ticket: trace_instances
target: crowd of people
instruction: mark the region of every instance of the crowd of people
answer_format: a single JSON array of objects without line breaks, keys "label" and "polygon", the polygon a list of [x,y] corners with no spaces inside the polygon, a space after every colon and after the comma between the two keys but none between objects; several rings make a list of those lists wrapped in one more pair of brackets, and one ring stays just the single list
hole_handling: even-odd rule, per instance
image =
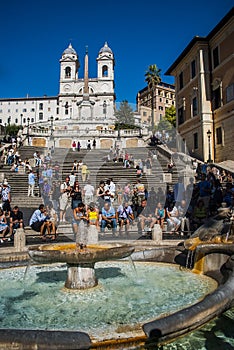
[{"label": "crowd of people", "polygon": [[[13,166],[23,167],[28,176],[28,196],[41,196],[43,204],[32,214],[29,224],[33,230],[40,232],[43,241],[48,236],[54,241],[57,236],[57,228],[59,224],[63,224],[71,219],[74,233],[78,233],[80,222],[84,222],[88,225],[95,225],[100,234],[104,234],[105,230],[112,230],[113,235],[128,235],[131,227],[135,227],[140,235],[150,236],[155,224],[159,225],[164,232],[188,235],[207,220],[211,216],[215,214],[221,205],[234,206],[234,191],[232,174],[224,171],[220,171],[215,167],[193,161],[195,176],[191,178],[189,184],[185,187],[183,177],[179,177],[178,182],[173,186],[154,188],[147,189],[142,180],[144,174],[151,175],[153,160],[158,157],[156,151],[150,151],[146,159],[136,159],[126,151],[122,152],[118,149],[110,149],[108,161],[122,162],[124,168],[134,167],[136,171],[136,177],[134,183],[129,182],[123,185],[114,182],[112,178],[101,181],[97,187],[90,180],[90,172],[87,165],[82,161],[75,160],[71,166],[70,175],[66,177],[65,181],[61,181],[60,166],[58,162],[54,162],[50,154],[42,156],[36,151],[33,156],[33,162],[28,160],[22,161],[16,145],[11,145],[2,155],[4,163]],[[0,214],[0,242],[12,240],[16,229],[24,227],[23,212],[16,206],[11,210],[11,188],[5,178],[0,187],[0,192],[2,203],[2,210]],[[7,162],[9,157],[13,157],[12,163]]]}]

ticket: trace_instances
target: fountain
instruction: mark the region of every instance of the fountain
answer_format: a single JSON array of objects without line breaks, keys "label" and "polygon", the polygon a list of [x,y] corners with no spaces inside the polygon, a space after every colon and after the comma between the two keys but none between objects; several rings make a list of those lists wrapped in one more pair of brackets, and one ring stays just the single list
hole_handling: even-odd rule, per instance
[{"label": "fountain", "polygon": [[[44,265],[34,265],[27,270],[26,287],[20,290],[19,281],[24,278],[24,270],[18,267],[1,272],[0,279],[0,303],[4,318],[0,319],[0,344],[12,349],[8,344],[27,344],[29,349],[39,347],[49,349],[55,348],[84,349],[96,348],[105,349],[129,349],[147,345],[163,344],[194,330],[220,315],[234,305],[234,242],[229,223],[221,213],[179,246],[154,246],[150,244],[143,245],[139,242],[131,245],[119,244],[107,244],[103,245],[78,243],[41,245],[29,249],[29,255],[34,261]],[[112,261],[130,256],[137,268],[137,275],[129,261]],[[74,293],[67,293],[68,289],[76,291]],[[6,280],[11,282],[6,285],[2,282]],[[97,285],[99,279],[99,288],[91,288]]]},{"label": "fountain", "polygon": [[54,244],[42,245],[38,247],[32,248],[28,252],[31,258],[38,263],[61,263],[65,262],[67,265],[67,276],[65,284],[65,287],[69,289],[86,289],[94,287],[99,283],[95,274],[95,263],[107,260],[113,260],[128,257],[134,250],[134,246],[117,244],[95,245],[91,245],[83,246],[82,244],[72,243],[66,243],[60,245]]}]

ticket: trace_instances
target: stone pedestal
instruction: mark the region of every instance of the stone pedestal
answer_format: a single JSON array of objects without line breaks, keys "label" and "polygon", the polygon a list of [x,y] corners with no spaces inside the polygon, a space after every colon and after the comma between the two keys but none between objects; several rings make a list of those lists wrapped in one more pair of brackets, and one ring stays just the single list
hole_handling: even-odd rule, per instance
[{"label": "stone pedestal", "polygon": [[17,229],[15,234],[14,237],[14,246],[17,252],[25,251],[26,243],[26,237],[24,229],[20,228],[18,229]]},{"label": "stone pedestal", "polygon": [[162,230],[159,224],[155,224],[152,232],[152,240],[158,242],[158,243],[162,242]]},{"label": "stone pedestal", "polygon": [[65,283],[65,287],[69,289],[76,289],[81,290],[95,287],[98,283],[98,282],[95,275],[94,263],[86,263],[88,264],[82,263],[84,264],[67,264],[68,269],[67,270],[67,278]]},{"label": "stone pedestal", "polygon": [[96,227],[97,226],[91,225],[88,227],[87,234],[88,232],[87,243],[88,245],[97,244],[98,242],[98,231]]}]

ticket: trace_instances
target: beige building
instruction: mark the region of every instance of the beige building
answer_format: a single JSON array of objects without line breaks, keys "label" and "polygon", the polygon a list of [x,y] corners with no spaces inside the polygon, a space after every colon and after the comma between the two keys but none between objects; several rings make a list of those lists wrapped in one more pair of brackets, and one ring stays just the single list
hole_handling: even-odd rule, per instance
[{"label": "beige building", "polygon": [[[216,26],[206,37],[195,36],[188,45],[168,70],[166,74],[175,76],[177,117],[177,128],[191,155],[199,158],[204,161],[211,160],[219,162],[229,159],[234,160],[234,49],[234,33],[233,8]],[[183,150],[182,144],[180,149]]]},{"label": "beige building", "polygon": [[[158,86],[157,84],[154,94],[154,122],[156,126],[158,123],[165,114],[166,108],[168,108],[175,104],[175,89],[174,85],[162,82]],[[150,127],[151,123],[151,114],[152,98],[151,93],[147,86],[138,92],[137,97],[137,110],[141,117],[141,123]]]}]

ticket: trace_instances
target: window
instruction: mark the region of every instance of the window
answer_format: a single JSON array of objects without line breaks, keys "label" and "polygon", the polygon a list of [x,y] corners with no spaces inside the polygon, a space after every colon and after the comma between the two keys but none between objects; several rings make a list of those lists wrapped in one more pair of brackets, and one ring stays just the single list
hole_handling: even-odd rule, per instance
[{"label": "window", "polygon": [[226,101],[227,103],[234,99],[234,84],[229,85],[226,89]]},{"label": "window", "polygon": [[35,109],[33,108],[32,107],[31,112],[35,112]]},{"label": "window", "polygon": [[10,105],[10,102],[8,102],[8,105]]},{"label": "window", "polygon": [[26,104],[26,101],[24,101],[24,104]]},{"label": "window", "polygon": [[214,91],[213,89],[213,108],[216,109],[220,107],[221,105],[221,91],[219,86],[218,89],[217,87]]},{"label": "window", "polygon": [[31,122],[33,123],[34,122],[34,118],[31,118]]},{"label": "window", "polygon": [[2,113],[2,109],[0,109],[0,113]]},{"label": "window", "polygon": [[43,110],[43,103],[40,103],[39,106],[39,110]]},{"label": "window", "polygon": [[18,123],[18,119],[16,117],[15,122],[16,125]]},{"label": "window", "polygon": [[26,118],[23,118],[23,122],[25,125],[26,121]]},{"label": "window", "polygon": [[59,107],[57,107],[56,112],[58,115],[59,113]]},{"label": "window", "polygon": [[197,116],[198,112],[198,108],[197,97],[194,97],[192,100],[192,114],[193,118],[195,116]]},{"label": "window", "polygon": [[159,106],[159,110],[163,111],[163,106]]},{"label": "window", "polygon": [[39,120],[43,120],[43,113],[41,111],[39,114]]},{"label": "window", "polygon": [[162,115],[161,113],[160,115],[160,121],[161,121],[163,116]]},{"label": "window", "polygon": [[191,63],[191,79],[193,79],[196,75],[196,62],[194,59]]},{"label": "window", "polygon": [[23,109],[23,112],[27,112],[27,109]]},{"label": "window", "polygon": [[16,109],[15,111],[17,114],[18,110],[18,109]]},{"label": "window", "polygon": [[179,89],[182,89],[184,85],[183,78],[183,73],[182,71],[179,75]]},{"label": "window", "polygon": [[52,111],[51,110],[50,106],[49,108],[48,106],[48,112]]},{"label": "window", "polygon": [[198,133],[194,133],[193,137],[194,145],[194,149],[198,149]]},{"label": "window", "polygon": [[180,125],[184,123],[184,111],[183,107],[180,107],[178,110],[178,124]]},{"label": "window", "polygon": [[159,101],[162,102],[162,98],[160,98]]},{"label": "window", "polygon": [[166,101],[167,105],[169,102],[169,100],[167,98]]},{"label": "window", "polygon": [[66,109],[65,107],[65,115],[68,115],[68,111],[69,112],[67,107]]},{"label": "window", "polygon": [[2,119],[0,119],[0,124],[2,124]]},{"label": "window", "polygon": [[105,64],[102,68],[102,77],[107,77],[108,75],[108,68]]},{"label": "window", "polygon": [[219,48],[217,45],[217,47],[213,49],[213,68],[216,68],[219,64]]},{"label": "window", "polygon": [[222,129],[223,128],[219,127],[217,128],[216,129],[216,143],[218,144],[222,144],[223,143],[222,136]]},{"label": "window", "polygon": [[8,109],[8,113],[10,113],[10,109]]},{"label": "window", "polygon": [[66,67],[65,70],[65,78],[70,78],[71,76],[71,68],[70,67]]},{"label": "window", "polygon": [[172,105],[176,104],[174,103],[176,102],[172,101]]},{"label": "window", "polygon": [[147,116],[147,112],[143,112],[143,116]]}]

